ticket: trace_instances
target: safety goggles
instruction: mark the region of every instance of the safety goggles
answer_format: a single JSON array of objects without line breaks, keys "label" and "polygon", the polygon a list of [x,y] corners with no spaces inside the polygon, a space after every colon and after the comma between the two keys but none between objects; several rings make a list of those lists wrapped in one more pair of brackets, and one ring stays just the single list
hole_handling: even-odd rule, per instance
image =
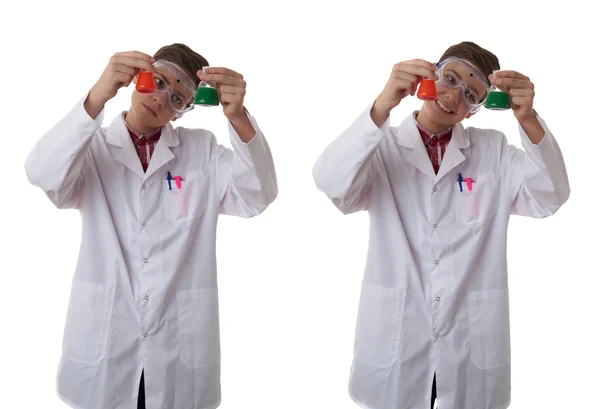
[{"label": "safety goggles", "polygon": [[194,108],[194,98],[197,88],[194,82],[185,71],[175,64],[165,60],[157,60],[153,65],[155,69],[153,73],[155,88],[154,94],[166,96],[168,106],[173,115],[180,117]]},{"label": "safety goggles", "polygon": [[477,112],[484,103],[489,91],[490,85],[485,77],[478,69],[468,62],[462,59],[451,57],[437,64],[438,66],[436,73],[439,78],[436,82],[437,86],[448,89],[461,89],[461,100],[465,105],[470,113]]}]

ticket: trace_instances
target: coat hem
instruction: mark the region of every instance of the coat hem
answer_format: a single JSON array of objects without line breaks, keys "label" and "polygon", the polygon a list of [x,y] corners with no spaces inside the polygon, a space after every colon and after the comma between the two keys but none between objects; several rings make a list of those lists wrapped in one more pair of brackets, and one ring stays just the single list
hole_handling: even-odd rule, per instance
[{"label": "coat hem", "polygon": [[[351,393],[349,393],[350,398],[359,406],[363,409],[378,409],[368,406],[357,398]],[[510,407],[511,403],[511,399],[509,399],[507,403],[503,405],[497,407],[492,409],[507,409]]]},{"label": "coat hem", "polygon": [[498,407],[497,409],[508,409],[508,408],[511,404],[511,399],[509,399],[507,403],[504,405]]},{"label": "coat hem", "polygon": [[363,409],[377,409],[366,405],[365,403],[361,401],[357,398],[351,393],[349,393],[349,395],[353,402],[355,403]]},{"label": "coat hem", "polygon": [[65,404],[74,409],[85,409],[81,407],[75,405],[69,401],[62,395],[61,394],[58,389],[55,391],[57,395]]},{"label": "coat hem", "polygon": [[[69,401],[63,396],[60,393],[58,389],[55,391],[57,395],[65,404],[74,409],[86,409],[75,405]],[[216,409],[221,405],[222,401],[220,399],[215,405],[203,408],[199,408],[202,409]],[[364,408],[367,409],[371,409],[369,408]]]}]

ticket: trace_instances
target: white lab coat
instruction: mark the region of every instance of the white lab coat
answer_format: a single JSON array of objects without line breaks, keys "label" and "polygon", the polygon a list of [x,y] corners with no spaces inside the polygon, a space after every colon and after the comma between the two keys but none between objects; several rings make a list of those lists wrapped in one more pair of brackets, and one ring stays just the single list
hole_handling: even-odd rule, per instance
[{"label": "white lab coat", "polygon": [[[424,409],[430,406],[432,379],[436,372],[438,406],[444,409],[505,409],[510,404],[510,341],[506,251],[508,215],[517,214],[540,218],[553,215],[568,198],[570,191],[565,165],[556,141],[542,120],[545,136],[539,145],[533,145],[519,125],[524,151],[508,144],[504,135],[498,131],[455,126],[438,174],[435,174],[412,114],[398,127],[390,127],[388,118],[379,129],[370,118],[370,105],[352,125],[327,147],[313,169],[316,184],[344,214],[367,210],[370,217],[370,235],[367,262],[361,293],[349,390],[352,399],[365,409]],[[457,180],[459,174],[473,179],[472,191],[463,183],[462,193]]]},{"label": "white lab coat", "polygon": [[[144,368],[147,409],[212,409],[220,405],[220,347],[216,255],[215,251],[217,218],[220,213],[249,217],[260,214],[277,196],[276,174],[268,144],[253,118],[248,115],[257,133],[248,144],[243,143],[231,125],[229,127],[233,151],[217,144],[214,134],[204,130],[177,128],[165,124],[145,174],[121,114],[106,128],[102,128],[104,110],[93,120],[82,107],[85,98],[38,142],[25,163],[29,182],[41,188],[58,208],[76,208],[80,210],[83,230],[80,253],[73,281],[64,334],[63,351],[57,375],[57,393],[69,406],[79,409],[131,409],[136,407],[141,372]],[[167,171],[184,179],[180,190],[174,179],[169,190]]]}]

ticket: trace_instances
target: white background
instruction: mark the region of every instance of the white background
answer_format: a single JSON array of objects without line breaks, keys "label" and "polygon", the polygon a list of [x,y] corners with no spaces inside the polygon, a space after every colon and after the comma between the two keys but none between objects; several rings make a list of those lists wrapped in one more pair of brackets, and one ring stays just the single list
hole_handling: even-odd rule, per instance
[{"label": "white background", "polygon": [[[39,138],[71,109],[96,81],[113,53],[136,49],[152,55],[160,46],[182,41],[206,57],[212,66],[226,66],[244,74],[248,83],[247,106],[256,117],[272,148],[279,182],[279,197],[263,215],[250,220],[222,217],[219,224],[218,245],[223,362],[223,408],[355,408],[346,391],[352,353],[355,319],[367,245],[367,213],[344,216],[314,186],[311,169],[319,154],[380,93],[394,63],[416,57],[435,62],[449,46],[467,39],[496,53],[504,69],[514,69],[531,77],[536,86],[535,107],[557,137],[566,161],[572,189],[571,198],[555,216],[541,221],[513,216],[509,229],[509,262],[513,364],[513,408],[598,408],[600,275],[597,166],[600,154],[597,81],[598,64],[597,23],[587,2],[543,2],[541,8],[530,6],[530,2],[444,2],[364,1],[354,5],[347,1],[230,1],[208,2],[44,1],[3,4],[1,12],[1,120],[1,265],[0,408],[68,409],[53,392],[68,298],[80,241],[80,217],[77,211],[57,211],[40,190],[28,184],[23,167],[27,155]],[[225,119],[220,108],[197,109],[182,120],[181,125],[211,129],[222,144],[229,145]],[[510,142],[520,146],[513,112],[482,111],[464,124],[498,129],[506,133]],[[106,106],[106,122],[128,107],[132,87],[123,90]],[[392,126],[421,105],[416,98],[408,98],[392,113]]]}]

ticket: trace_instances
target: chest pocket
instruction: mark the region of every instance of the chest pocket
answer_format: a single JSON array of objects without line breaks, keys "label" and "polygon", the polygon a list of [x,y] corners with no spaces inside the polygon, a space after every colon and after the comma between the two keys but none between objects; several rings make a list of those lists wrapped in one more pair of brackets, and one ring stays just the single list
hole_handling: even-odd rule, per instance
[{"label": "chest pocket", "polygon": [[469,190],[466,182],[462,182],[462,192],[458,183],[454,181],[454,195],[453,200],[457,219],[467,224],[491,219],[496,214],[498,207],[498,182],[497,178],[493,172],[488,172],[477,175],[473,177],[472,190]]},{"label": "chest pocket", "polygon": [[169,181],[164,179],[163,186],[163,202],[165,217],[174,222],[184,221],[199,218],[206,211],[210,191],[209,186],[209,179],[207,173],[204,169],[199,169],[188,173],[182,176],[181,187],[178,187],[176,181],[172,179],[169,187]]}]

